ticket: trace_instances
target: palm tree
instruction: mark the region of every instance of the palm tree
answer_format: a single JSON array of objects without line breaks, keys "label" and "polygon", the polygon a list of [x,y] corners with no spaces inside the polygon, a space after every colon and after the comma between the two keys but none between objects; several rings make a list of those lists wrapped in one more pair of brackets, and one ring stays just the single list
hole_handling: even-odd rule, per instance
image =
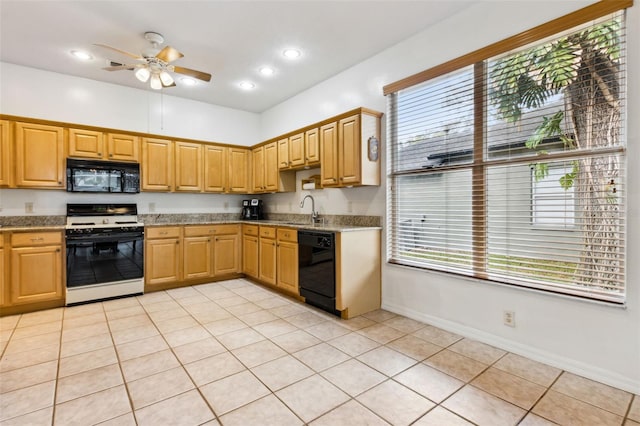
[{"label": "palm tree", "polygon": [[[543,107],[550,100],[562,95],[564,99],[564,107],[543,119],[526,143],[527,147],[544,155],[539,143],[548,138],[560,138],[566,150],[587,150],[620,146],[621,92],[621,20],[614,19],[501,59],[493,67],[490,76],[490,98],[503,120],[517,124],[524,111]],[[619,158],[615,155],[586,155],[573,162],[573,170],[560,179],[560,184],[566,189],[573,187],[576,195],[578,222],[583,240],[581,259],[575,274],[575,281],[586,285],[613,288],[622,275],[624,254],[619,246],[623,229],[620,204],[616,193],[620,169]],[[547,176],[547,166],[543,161],[535,164],[535,175],[538,179]]]}]

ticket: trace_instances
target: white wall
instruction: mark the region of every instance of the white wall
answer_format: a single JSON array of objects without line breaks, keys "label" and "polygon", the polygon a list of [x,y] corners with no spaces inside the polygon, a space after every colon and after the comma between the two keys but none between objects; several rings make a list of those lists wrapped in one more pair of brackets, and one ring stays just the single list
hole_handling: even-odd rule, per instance
[{"label": "white wall", "polygon": [[[383,268],[383,307],[554,365],[640,394],[640,261],[640,163],[640,123],[630,118],[628,125],[628,268],[627,273],[628,301],[625,309],[492,284],[438,273],[417,271],[413,269],[385,264]],[[386,101],[382,94],[382,86],[583,7],[590,2],[519,1],[515,2],[482,2],[294,97],[262,114],[262,139],[266,139],[359,106],[385,111]],[[636,5],[628,11],[628,76],[628,117],[640,117],[640,40],[640,7]],[[355,199],[365,200],[359,212],[384,212],[385,186],[378,189],[351,188],[335,193],[329,190],[317,191],[321,209],[342,213],[346,206],[333,204]],[[268,198],[280,206],[299,201],[304,193],[279,194]],[[502,310],[516,311],[516,328],[510,328],[502,324]]]},{"label": "white wall", "polygon": [[[149,91],[126,87],[0,62],[0,113],[5,114],[81,124],[200,140],[249,146],[259,142],[260,115],[167,95]],[[137,202],[140,213],[149,213],[149,203],[156,202],[156,213],[205,213],[240,212],[242,196],[206,194],[191,194],[143,193],[135,196],[110,196],[109,200],[116,202]],[[97,195],[77,194],[47,190],[0,190],[0,216],[23,215],[25,211],[24,203],[34,203],[34,215],[65,215],[66,203],[105,201]]]}]

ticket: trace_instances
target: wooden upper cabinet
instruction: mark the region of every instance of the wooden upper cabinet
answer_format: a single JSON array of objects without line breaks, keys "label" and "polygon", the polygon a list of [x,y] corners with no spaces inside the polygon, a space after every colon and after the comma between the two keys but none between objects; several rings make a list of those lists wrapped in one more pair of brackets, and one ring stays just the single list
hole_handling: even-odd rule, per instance
[{"label": "wooden upper cabinet", "polygon": [[229,148],[229,161],[228,174],[229,192],[234,193],[249,193],[249,157],[250,153],[249,149],[231,147],[233,148]]},{"label": "wooden upper cabinet", "polygon": [[289,137],[289,166],[293,168],[300,167],[305,165],[305,146],[304,133],[300,133]]},{"label": "wooden upper cabinet", "polygon": [[264,146],[264,182],[265,190],[274,192],[278,190],[279,182],[278,155],[278,145],[274,142]]},{"label": "wooden upper cabinet", "polygon": [[15,186],[20,187],[49,188],[65,188],[64,170],[65,148],[64,131],[63,127],[29,123],[15,122]]},{"label": "wooden upper cabinet", "polygon": [[138,136],[123,134],[107,133],[107,151],[106,156],[109,160],[118,161],[126,161],[139,162],[140,139]]},{"label": "wooden upper cabinet", "polygon": [[284,138],[277,141],[278,151],[278,169],[288,169],[290,165],[289,158],[289,138]]},{"label": "wooden upper cabinet", "polygon": [[106,133],[92,130],[69,128],[68,153],[69,157],[75,157],[97,159],[102,159],[116,161],[126,161],[139,162],[140,141],[138,136],[126,134]]},{"label": "wooden upper cabinet", "polygon": [[142,191],[171,191],[173,187],[173,143],[171,140],[143,138],[142,143],[142,161],[141,165],[142,173]]},{"label": "wooden upper cabinet", "polygon": [[312,165],[320,163],[320,154],[319,133],[319,129],[317,128],[305,131],[304,141],[305,149],[305,165]]},{"label": "wooden upper cabinet", "polygon": [[203,187],[202,182],[202,144],[197,143],[179,142],[175,142],[175,191],[201,192]]},{"label": "wooden upper cabinet", "polygon": [[212,145],[204,145],[204,192],[217,192],[222,193],[227,190],[227,160],[228,162],[227,148],[222,146]]},{"label": "wooden upper cabinet", "polygon": [[319,137],[321,150],[321,182],[323,187],[337,186],[339,185],[338,162],[338,138],[337,123],[333,122],[320,127],[320,133]]},{"label": "wooden upper cabinet", "polygon": [[265,147],[262,146],[252,149],[251,154],[252,173],[251,184],[251,192],[256,193],[260,193],[265,190],[264,167],[265,162],[264,153],[264,148]]},{"label": "wooden upper cabinet", "polygon": [[302,168],[305,164],[305,146],[304,133],[300,133],[289,137],[281,139],[277,141],[278,167],[281,170],[296,168]]},{"label": "wooden upper cabinet", "polygon": [[338,124],[338,174],[341,185],[352,185],[361,183],[361,149],[360,126],[360,115],[355,115],[340,120]]},{"label": "wooden upper cabinet", "polygon": [[99,131],[69,128],[68,155],[72,157],[76,157],[102,159],[106,153],[104,133]]},{"label": "wooden upper cabinet", "polygon": [[[0,120],[0,186],[6,186],[10,185],[10,165],[11,164],[10,157],[10,122],[6,120]],[[2,238],[1,234],[0,238]]]}]

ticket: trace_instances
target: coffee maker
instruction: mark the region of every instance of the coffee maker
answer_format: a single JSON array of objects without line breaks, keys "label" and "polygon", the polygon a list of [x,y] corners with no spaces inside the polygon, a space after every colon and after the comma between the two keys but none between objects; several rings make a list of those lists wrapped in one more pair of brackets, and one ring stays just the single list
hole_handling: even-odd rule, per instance
[{"label": "coffee maker", "polygon": [[262,200],[256,199],[251,199],[249,200],[243,200],[243,205],[241,217],[242,220],[261,220],[264,218],[263,213],[263,207]]}]

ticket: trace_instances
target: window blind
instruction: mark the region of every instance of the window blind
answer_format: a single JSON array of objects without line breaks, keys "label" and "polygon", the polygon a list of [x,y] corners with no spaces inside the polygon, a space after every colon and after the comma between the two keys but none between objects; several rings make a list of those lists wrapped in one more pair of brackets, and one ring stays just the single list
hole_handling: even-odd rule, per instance
[{"label": "window blind", "polygon": [[453,273],[510,284],[623,304],[625,295],[626,196],[625,173],[625,44],[624,11],[601,19],[388,94],[389,167],[388,262]]}]

